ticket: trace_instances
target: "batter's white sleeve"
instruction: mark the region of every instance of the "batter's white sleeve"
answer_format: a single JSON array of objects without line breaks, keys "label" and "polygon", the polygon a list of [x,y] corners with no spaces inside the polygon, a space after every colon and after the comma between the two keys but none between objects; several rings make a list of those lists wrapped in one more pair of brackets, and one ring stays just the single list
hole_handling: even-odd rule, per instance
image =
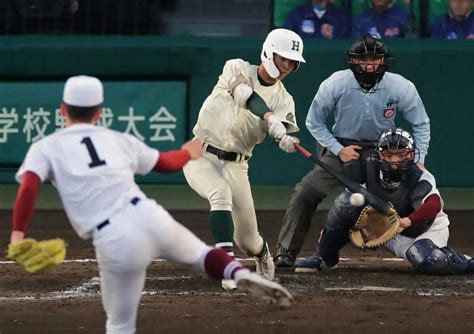
[{"label": "batter's white sleeve", "polygon": [[297,124],[295,110],[295,106],[293,98],[286,91],[282,91],[277,97],[278,101],[275,105],[273,112],[286,127],[287,129],[287,133],[291,133],[298,132],[299,128]]}]

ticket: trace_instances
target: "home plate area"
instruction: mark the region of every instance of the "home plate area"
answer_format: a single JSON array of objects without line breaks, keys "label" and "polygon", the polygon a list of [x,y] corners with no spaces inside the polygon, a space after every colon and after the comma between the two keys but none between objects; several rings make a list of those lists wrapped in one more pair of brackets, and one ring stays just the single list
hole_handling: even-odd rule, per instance
[{"label": "home plate area", "polygon": [[[277,270],[276,279],[294,295],[296,301],[292,307],[283,309],[251,297],[240,291],[228,292],[222,290],[220,283],[210,279],[203,273],[165,261],[157,260],[150,264],[138,314],[137,333],[171,333],[192,332],[219,333],[223,331],[233,333],[320,333],[431,332],[474,333],[474,313],[473,309],[474,279],[472,275],[450,276],[427,276],[414,273],[406,261],[397,259],[384,250],[360,251],[348,245],[341,252],[341,260],[337,269],[328,272],[296,273],[291,269]],[[79,239],[71,229],[63,213],[54,211],[39,211],[31,227],[30,234],[38,239],[63,236],[69,244],[67,260],[63,265],[45,275],[29,275],[14,263],[4,258],[0,258],[0,333],[105,333],[105,317],[100,298],[100,280],[91,242]],[[474,254],[472,212],[458,212],[450,215],[453,222],[450,244],[468,254]],[[206,223],[207,212],[172,212],[176,218],[207,242],[211,239]],[[282,216],[282,211],[258,211],[260,228],[271,245],[275,245],[280,225],[276,224]],[[312,253],[320,226],[315,225],[311,230],[300,256],[307,256]],[[237,258],[254,270],[254,261],[237,251]],[[8,226],[1,224],[0,235],[8,236]]]}]

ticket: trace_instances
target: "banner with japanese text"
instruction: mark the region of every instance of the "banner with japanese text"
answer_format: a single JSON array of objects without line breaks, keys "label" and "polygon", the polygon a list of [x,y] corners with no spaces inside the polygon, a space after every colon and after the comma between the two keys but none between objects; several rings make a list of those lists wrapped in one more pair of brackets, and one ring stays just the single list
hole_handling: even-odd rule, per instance
[{"label": "banner with japanese text", "polygon": [[[133,135],[150,146],[162,150],[178,149],[187,138],[186,117],[186,105],[187,87],[185,81],[104,81],[104,90],[105,100],[98,125]],[[59,107],[62,100],[62,93],[64,82],[55,81],[23,82],[0,82],[0,167],[14,167],[21,164],[30,145],[49,134],[60,130],[65,127],[65,118],[60,114]],[[184,179],[181,173],[161,175],[155,173],[148,176],[138,178],[139,181],[164,182],[182,182]]]}]

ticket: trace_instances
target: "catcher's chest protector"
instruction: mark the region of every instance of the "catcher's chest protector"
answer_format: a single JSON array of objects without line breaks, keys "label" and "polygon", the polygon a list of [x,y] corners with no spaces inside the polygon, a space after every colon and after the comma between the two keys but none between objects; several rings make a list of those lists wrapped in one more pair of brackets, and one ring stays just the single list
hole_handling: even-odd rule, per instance
[{"label": "catcher's chest protector", "polygon": [[412,173],[410,173],[408,179],[404,180],[395,191],[385,189],[381,184],[378,168],[376,166],[376,161],[369,159],[367,163],[367,189],[376,195],[392,203],[395,209],[401,217],[405,217],[412,213],[414,209],[412,205],[411,196],[422,174],[421,170],[414,168]]}]

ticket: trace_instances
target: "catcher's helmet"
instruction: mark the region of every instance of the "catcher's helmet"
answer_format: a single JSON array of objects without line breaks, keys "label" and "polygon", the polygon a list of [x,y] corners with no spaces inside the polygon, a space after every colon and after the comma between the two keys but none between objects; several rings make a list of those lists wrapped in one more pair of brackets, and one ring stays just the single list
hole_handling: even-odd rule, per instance
[{"label": "catcher's helmet", "polygon": [[[354,43],[347,52],[347,61],[352,72],[364,91],[370,91],[375,85],[379,83],[383,76],[394,59],[385,44],[375,36],[368,34],[364,34],[361,38]],[[383,57],[383,63],[378,65],[375,71],[371,72],[365,71],[361,65],[353,62],[356,59],[362,59],[367,56],[374,56]]]},{"label": "catcher's helmet", "polygon": [[[377,165],[381,173],[383,184],[386,188],[394,188],[402,181],[406,179],[412,171],[415,164],[415,154],[416,148],[414,140],[410,133],[401,128],[393,128],[382,133],[377,144],[376,149],[378,153],[378,161]],[[385,160],[384,157],[391,153],[399,152],[403,149],[407,155],[407,159],[395,163]]]},{"label": "catcher's helmet", "polygon": [[267,36],[262,48],[261,55],[262,64],[270,76],[275,79],[281,74],[274,62],[274,53],[291,60],[298,61],[293,71],[297,70],[300,62],[306,62],[302,55],[303,53],[303,42],[300,36],[291,30],[283,29],[274,29]]}]

